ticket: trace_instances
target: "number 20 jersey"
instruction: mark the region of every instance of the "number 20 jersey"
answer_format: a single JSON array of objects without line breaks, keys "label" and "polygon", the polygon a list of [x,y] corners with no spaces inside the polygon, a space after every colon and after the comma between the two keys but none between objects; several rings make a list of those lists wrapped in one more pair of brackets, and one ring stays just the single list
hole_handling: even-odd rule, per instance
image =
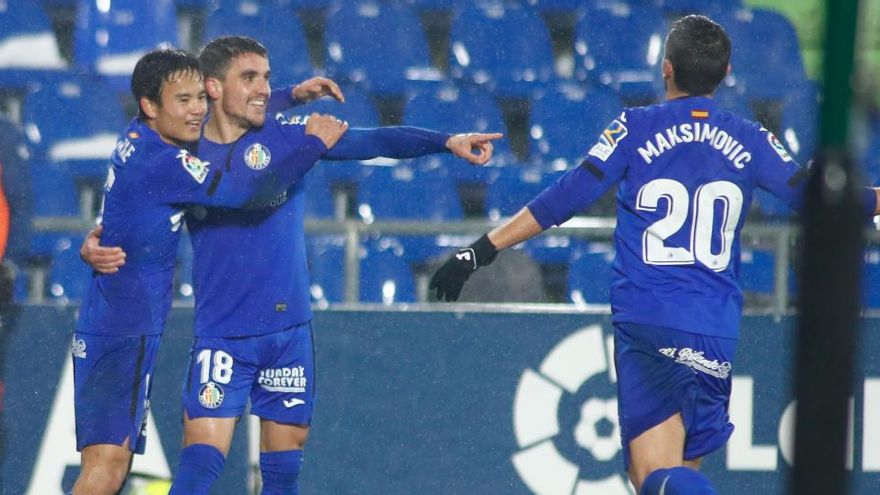
[{"label": "number 20 jersey", "polygon": [[741,230],[755,187],[763,188],[798,210],[801,204],[806,175],[773,134],[759,125],[717,108],[711,97],[686,97],[647,107],[627,109],[605,129],[580,166],[566,174],[529,204],[529,209],[544,229],[560,224],[595,201],[607,188],[619,181],[611,298],[613,321],[653,325],[706,335],[737,338],[742,307],[742,294],[738,284]]}]

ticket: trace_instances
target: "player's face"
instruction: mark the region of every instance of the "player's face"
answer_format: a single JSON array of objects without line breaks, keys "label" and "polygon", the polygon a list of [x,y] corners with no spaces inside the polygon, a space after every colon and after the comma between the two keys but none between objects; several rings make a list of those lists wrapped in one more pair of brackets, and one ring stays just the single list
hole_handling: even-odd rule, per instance
[{"label": "player's face", "polygon": [[241,126],[246,128],[263,126],[265,119],[270,91],[269,79],[270,73],[268,59],[254,53],[245,53],[232,59],[225,75],[221,100],[221,105],[225,114],[237,121]]},{"label": "player's face", "polygon": [[160,95],[161,105],[156,107],[155,129],[164,141],[174,144],[197,141],[200,137],[201,128],[207,109],[207,103],[204,83],[200,74],[192,71],[173,74],[168,80],[164,81]]}]

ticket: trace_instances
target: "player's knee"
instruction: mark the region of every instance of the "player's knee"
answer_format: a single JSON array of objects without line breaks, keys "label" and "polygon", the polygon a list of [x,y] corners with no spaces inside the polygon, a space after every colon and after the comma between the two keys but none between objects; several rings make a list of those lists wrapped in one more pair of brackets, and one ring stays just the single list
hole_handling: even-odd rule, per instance
[{"label": "player's knee", "polygon": [[119,492],[122,488],[125,482],[128,472],[128,463],[125,462],[120,465],[116,463],[105,462],[100,465],[84,468],[73,489],[73,495],[113,495]]},{"label": "player's knee", "polygon": [[261,452],[260,457],[260,466],[263,482],[262,495],[298,494],[298,477],[302,464],[303,450],[287,450],[276,452]]},{"label": "player's knee", "polygon": [[644,482],[639,490],[639,495],[718,495],[707,478],[699,472],[688,467],[680,466],[678,467],[658,469],[653,471],[644,478]]}]

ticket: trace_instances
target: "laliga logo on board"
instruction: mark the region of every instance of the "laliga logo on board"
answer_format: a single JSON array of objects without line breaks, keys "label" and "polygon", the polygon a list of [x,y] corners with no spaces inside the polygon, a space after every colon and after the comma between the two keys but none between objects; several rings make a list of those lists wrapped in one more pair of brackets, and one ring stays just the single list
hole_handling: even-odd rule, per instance
[{"label": "laliga logo on board", "polygon": [[512,462],[521,479],[537,495],[628,495],[632,494],[627,480],[620,473],[622,464],[616,394],[616,375],[613,365],[613,336],[604,336],[601,325],[592,325],[577,330],[554,346],[536,370],[529,368],[523,371],[518,384],[514,401],[513,420],[514,431],[519,451],[512,455]]}]

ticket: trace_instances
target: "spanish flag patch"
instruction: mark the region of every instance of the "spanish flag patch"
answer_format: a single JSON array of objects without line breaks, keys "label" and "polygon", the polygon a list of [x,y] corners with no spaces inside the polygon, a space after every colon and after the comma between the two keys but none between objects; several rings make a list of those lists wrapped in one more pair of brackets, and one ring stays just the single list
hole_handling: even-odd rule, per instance
[{"label": "spanish flag patch", "polygon": [[140,138],[139,133],[132,131],[133,132],[130,132],[126,135],[131,139],[136,139]]},{"label": "spanish flag patch", "polygon": [[704,119],[709,117],[709,112],[705,110],[692,110],[691,113],[692,118],[700,118]]}]

